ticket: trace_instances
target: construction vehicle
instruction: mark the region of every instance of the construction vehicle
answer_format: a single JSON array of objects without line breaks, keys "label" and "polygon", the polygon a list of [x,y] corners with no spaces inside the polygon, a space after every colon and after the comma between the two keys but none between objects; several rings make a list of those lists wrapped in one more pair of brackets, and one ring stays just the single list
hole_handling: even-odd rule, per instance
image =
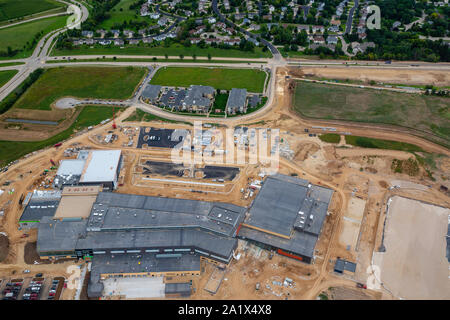
[{"label": "construction vehicle", "polygon": [[56,166],[56,162],[55,164],[54,160],[50,159],[51,164],[54,166]]},{"label": "construction vehicle", "polygon": [[62,143],[58,143],[54,145],[55,148],[59,147],[63,144]]},{"label": "construction vehicle", "polygon": [[367,289],[367,286],[366,285],[361,283],[357,283],[356,286],[358,288]]},{"label": "construction vehicle", "polygon": [[27,233],[23,234],[22,233],[21,238],[25,238],[29,237],[29,234],[25,234]]}]

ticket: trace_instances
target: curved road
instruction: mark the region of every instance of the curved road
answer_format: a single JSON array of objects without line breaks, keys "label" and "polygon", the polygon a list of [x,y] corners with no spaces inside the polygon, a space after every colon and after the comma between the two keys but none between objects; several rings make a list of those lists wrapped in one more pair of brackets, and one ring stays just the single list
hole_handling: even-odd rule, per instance
[{"label": "curved road", "polygon": [[[52,32],[44,36],[38,43],[31,57],[25,59],[19,60],[10,60],[13,61],[18,61],[25,62],[25,64],[19,66],[19,72],[6,84],[0,88],[0,102],[5,98],[16,88],[34,71],[39,68],[44,64],[47,57],[50,51],[50,47],[54,39],[63,32],[67,30],[68,26],[66,27],[52,31]],[[77,4],[81,9],[82,16],[81,17],[81,22],[84,22],[88,17],[89,13],[86,7],[78,2],[73,0],[69,2],[61,0],[59,1],[68,5]]]}]

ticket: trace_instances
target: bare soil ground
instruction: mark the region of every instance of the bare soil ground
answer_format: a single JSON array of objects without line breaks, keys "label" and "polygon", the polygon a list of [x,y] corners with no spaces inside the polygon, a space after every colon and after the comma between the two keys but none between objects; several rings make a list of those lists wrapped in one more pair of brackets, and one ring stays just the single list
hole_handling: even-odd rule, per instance
[{"label": "bare soil ground", "polygon": [[332,287],[327,291],[328,295],[331,300],[374,300],[374,297],[365,293],[364,289],[360,289],[344,287]]},{"label": "bare soil ground", "polygon": [[388,212],[384,235],[384,245],[386,252],[374,253],[374,264],[380,268],[380,277],[383,284],[388,289],[396,296],[408,299],[450,299],[450,285],[448,279],[449,264],[445,256],[447,227],[450,209],[431,205],[426,203],[401,197],[393,197]]},{"label": "bare soil ground", "polygon": [[302,67],[303,74],[331,79],[347,80],[346,79],[368,82],[372,80],[379,82],[418,85],[425,85],[432,84],[435,86],[450,86],[450,75],[447,71],[431,70],[427,71],[419,70],[404,70],[392,68],[393,69],[385,68],[381,69],[371,68],[351,68],[351,69],[343,67]]},{"label": "bare soil ground", "polygon": [[8,237],[4,235],[0,235],[0,262],[4,261],[8,255],[9,251],[9,241]]},{"label": "bare soil ground", "polygon": [[50,263],[49,261],[45,260],[41,260],[37,252],[37,247],[36,249],[37,242],[27,242],[24,248],[24,259],[25,263],[32,265],[33,265],[35,261],[39,262],[41,264],[46,264]]}]

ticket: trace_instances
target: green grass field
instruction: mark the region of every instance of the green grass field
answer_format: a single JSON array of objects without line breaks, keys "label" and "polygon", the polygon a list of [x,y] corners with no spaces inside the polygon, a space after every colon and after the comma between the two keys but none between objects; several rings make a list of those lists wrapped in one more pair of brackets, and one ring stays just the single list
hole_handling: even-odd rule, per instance
[{"label": "green grass field", "polygon": [[395,92],[381,91],[370,89],[354,88],[332,85],[328,85],[304,82],[298,82],[294,98],[294,109],[302,115],[311,118],[387,124],[405,127],[413,130],[424,137],[444,145],[450,145],[450,103],[448,98]]},{"label": "green grass field", "polygon": [[46,70],[42,76],[29,88],[15,104],[12,108],[51,110],[50,105],[59,98],[66,96],[72,96],[81,98],[125,99],[130,97],[145,74],[146,68],[128,67],[60,67]]},{"label": "green grass field", "polygon": [[220,111],[221,115],[223,113],[224,115],[225,111],[227,102],[229,95],[230,94],[217,94],[215,98],[213,107],[212,108],[212,113],[216,113],[216,109],[222,110]]},{"label": "green grass field", "polygon": [[145,121],[143,122],[157,121],[161,122],[174,123],[192,125],[191,123],[178,121],[173,120],[160,117],[157,116],[150,113],[145,112],[139,109],[135,109],[137,110],[134,112],[126,119],[123,121],[132,122],[138,122]]},{"label": "green grass field", "polygon": [[[113,111],[111,107],[92,106],[78,107],[79,108],[83,108],[76,120],[69,128],[50,138],[42,141],[31,142],[9,141],[0,141],[0,164],[4,165],[34,151],[50,146],[68,138],[76,131],[78,131],[90,126],[96,125],[105,119],[112,118],[112,113]],[[115,108],[116,112],[124,109],[122,108]]]},{"label": "green grass field", "polygon": [[156,60],[152,58],[115,58],[117,59],[110,58],[88,59],[80,59],[74,58],[70,60],[50,60],[45,63],[66,63],[71,62],[69,63],[80,62],[166,62],[189,63],[227,63],[231,64],[240,63],[251,63],[266,64],[266,62],[255,61],[233,60],[227,60],[211,59],[213,60],[198,59],[194,60],[191,56],[183,59],[173,59],[157,58]]},{"label": "green grass field", "polygon": [[263,71],[252,69],[237,69],[215,68],[187,67],[166,67],[158,70],[154,77],[151,79],[151,83],[167,86],[186,87],[193,85],[208,85],[218,89],[229,90],[233,88],[246,88],[249,92],[262,93],[266,76],[267,75]]},{"label": "green grass field", "polygon": [[15,58],[25,58],[32,54],[33,48],[25,48],[27,43],[31,43],[37,34],[42,31],[44,35],[54,30],[65,26],[67,18],[66,16],[60,16],[56,17],[52,17],[34,21],[2,29],[0,29],[0,51],[7,51],[8,46],[13,50],[22,50],[13,57],[8,57],[8,59]]},{"label": "green grass field", "polygon": [[0,63],[0,67],[4,67],[11,66],[22,65],[26,63],[23,62],[8,62],[4,63]]},{"label": "green grass field", "polygon": [[64,5],[56,1],[46,0],[0,0],[0,22],[21,17],[30,15],[49,10],[64,6]]},{"label": "green grass field", "polygon": [[336,144],[340,142],[340,135],[338,134],[328,133],[330,134],[322,134],[318,136],[320,140],[329,143],[334,143]]},{"label": "green grass field", "polygon": [[271,56],[270,51],[263,52],[261,48],[257,47],[254,52],[243,51],[236,49],[223,49],[210,47],[208,48],[200,48],[194,45],[187,47],[180,44],[174,44],[168,47],[160,46],[144,46],[143,44],[139,46],[128,46],[122,49],[116,46],[108,47],[96,45],[91,48],[85,45],[71,49],[54,49],[51,54],[53,56],[84,55],[146,55],[163,56],[166,54],[170,56],[179,56],[181,53],[186,58],[192,57],[194,54],[198,57],[204,57],[208,56],[208,53],[213,57],[250,58],[270,58]]},{"label": "green grass field", "polygon": [[115,24],[122,24],[123,22],[132,20],[138,22],[144,21],[148,22],[151,19],[148,17],[141,17],[139,13],[139,9],[130,10],[128,7],[138,1],[134,0],[121,0],[117,5],[113,7],[109,14],[110,14],[110,18],[102,22],[99,27],[108,30],[113,28]]},{"label": "green grass field", "polygon": [[404,151],[409,152],[423,152],[424,150],[417,146],[412,144],[395,141],[378,139],[365,137],[346,135],[345,138],[346,143],[355,146],[365,148],[370,148],[383,149]]},{"label": "green grass field", "polygon": [[17,75],[18,70],[7,70],[3,71],[0,71],[0,87],[1,87],[7,83],[16,73]]}]

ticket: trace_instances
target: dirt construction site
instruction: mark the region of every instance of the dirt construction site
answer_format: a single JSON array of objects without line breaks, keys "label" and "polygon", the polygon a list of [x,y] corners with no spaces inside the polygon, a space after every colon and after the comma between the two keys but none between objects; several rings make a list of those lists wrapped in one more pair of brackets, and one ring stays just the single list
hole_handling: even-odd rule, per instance
[{"label": "dirt construction site", "polygon": [[[423,139],[400,132],[395,133],[395,140],[416,144],[431,154],[438,154],[432,181],[423,166],[412,174],[393,172],[393,160],[407,160],[415,155],[402,151],[367,149],[346,145],[342,135],[338,145],[321,141],[317,135],[324,131],[311,128],[323,122],[302,119],[292,109],[293,84],[286,76],[295,76],[295,69],[279,68],[277,72],[274,102],[271,108],[261,116],[250,121],[236,118],[227,123],[228,128],[239,126],[264,129],[280,129],[280,158],[276,169],[280,173],[298,177],[335,190],[314,254],[315,258],[311,265],[277,254],[240,240],[235,257],[223,271],[215,265],[202,260],[201,275],[193,277],[192,299],[351,299],[449,298],[448,279],[443,277],[448,268],[443,245],[430,235],[424,242],[417,234],[433,233],[442,240],[447,232],[446,218],[450,204],[450,194],[444,189],[450,187],[450,154],[448,150]],[[96,126],[91,130],[86,130],[63,142],[61,146],[46,148],[21,159],[0,176],[0,279],[23,278],[25,270],[32,274],[43,273],[45,277],[70,277],[69,265],[84,266],[84,261],[65,260],[49,263],[39,259],[36,251],[37,229],[20,230],[18,222],[22,212],[21,197],[52,182],[56,173],[50,162],[76,158],[76,149],[121,149],[124,159],[115,192],[233,203],[248,208],[257,194],[248,188],[269,166],[249,162],[248,155],[244,164],[191,163],[170,161],[173,149],[151,146],[138,148],[141,127],[176,130],[193,130],[192,125],[157,122],[129,122],[123,121],[135,112],[135,107],[129,107],[116,118],[117,129],[112,129],[111,123]],[[394,139],[393,134],[381,128],[339,124],[335,126],[335,131],[383,139]],[[338,273],[333,270],[338,257],[357,264],[355,272]],[[74,299],[79,293],[77,289],[64,288],[60,299]],[[403,206],[411,206],[397,199],[412,199],[415,209],[402,210]],[[365,69],[358,70],[356,77],[371,77],[372,70],[364,75]],[[429,250],[426,263],[420,263],[420,255]],[[381,277],[382,285],[372,285],[374,277]],[[226,127],[215,127],[226,137]],[[417,264],[417,269],[408,268],[410,264]],[[439,288],[434,288],[440,281],[444,282]],[[434,218],[423,217],[425,212]],[[396,257],[396,251],[405,253]]]}]

